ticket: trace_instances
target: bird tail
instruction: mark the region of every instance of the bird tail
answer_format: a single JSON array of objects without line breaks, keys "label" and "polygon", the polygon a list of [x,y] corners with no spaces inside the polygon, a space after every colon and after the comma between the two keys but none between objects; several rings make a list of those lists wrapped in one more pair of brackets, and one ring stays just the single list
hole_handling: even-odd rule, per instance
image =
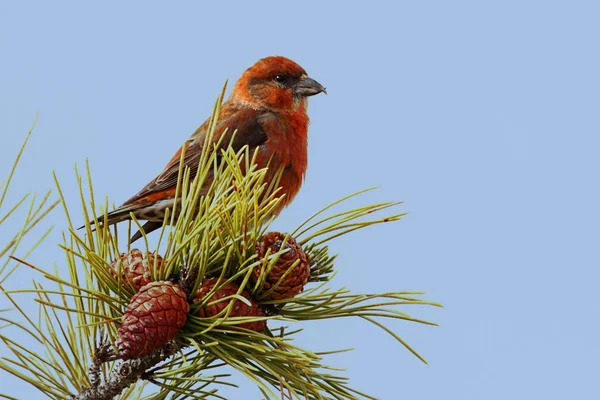
[{"label": "bird tail", "polygon": [[[132,219],[130,213],[142,207],[131,205],[133,206],[127,206],[121,207],[108,213],[106,219],[102,218],[98,220],[98,225],[96,228],[104,226],[105,219],[108,226],[124,221]],[[142,227],[143,232],[147,234],[162,227],[163,223],[162,221],[147,221]],[[139,229],[130,239],[130,244],[139,239],[144,236]],[[95,225],[95,221],[90,221],[90,225]],[[85,227],[84,225],[77,229],[81,229]]]},{"label": "bird tail", "polygon": [[[103,227],[105,220],[107,225],[111,225],[127,220],[131,219],[130,213],[136,211],[140,206],[128,206],[120,207],[115,210],[111,211],[107,214],[106,219],[102,216],[99,216],[98,220],[97,220],[99,227]],[[93,220],[89,221],[89,225],[95,225],[95,221]],[[85,225],[83,225],[77,229],[81,229],[85,227]]]},{"label": "bird tail", "polygon": [[[153,231],[159,229],[163,226],[163,222],[155,221],[147,221],[142,227],[143,232],[147,235],[148,234]],[[130,239],[130,243],[132,243],[139,239],[143,237],[143,235],[139,229]]]}]

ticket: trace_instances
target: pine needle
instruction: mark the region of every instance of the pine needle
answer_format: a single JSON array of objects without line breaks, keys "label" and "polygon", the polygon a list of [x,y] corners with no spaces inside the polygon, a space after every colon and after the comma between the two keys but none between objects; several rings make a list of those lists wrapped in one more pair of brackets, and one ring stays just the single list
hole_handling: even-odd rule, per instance
[{"label": "pine needle", "polygon": [[[370,395],[351,387],[341,368],[326,363],[327,356],[350,349],[312,351],[295,345],[295,337],[302,329],[303,321],[342,318],[360,318],[392,335],[398,343],[425,363],[424,358],[384,323],[393,320],[430,325],[436,324],[405,313],[408,307],[441,305],[421,299],[422,293],[401,291],[377,294],[360,294],[344,288],[334,289],[336,256],[330,253],[327,244],[336,238],[367,227],[400,220],[406,213],[397,210],[401,202],[376,203],[328,214],[347,200],[366,195],[372,188],[348,195],[316,212],[285,237],[293,237],[308,255],[310,270],[309,283],[303,292],[290,299],[270,300],[270,294],[298,264],[293,264],[269,290],[263,290],[268,273],[288,250],[285,245],[260,260],[256,254],[257,244],[270,227],[273,213],[285,194],[277,190],[277,178],[267,186],[267,169],[255,166],[256,154],[246,148],[236,151],[227,143],[215,141],[218,112],[223,100],[224,90],[216,101],[197,170],[193,176],[189,168],[180,167],[174,206],[165,217],[156,248],[151,248],[151,239],[142,231],[146,251],[159,251],[165,260],[161,267],[156,262],[150,266],[150,274],[154,280],[179,280],[183,273],[194,272],[186,282],[191,298],[206,277],[221,277],[220,281],[207,296],[193,304],[186,325],[176,337],[177,350],[144,372],[141,380],[121,393],[119,399],[224,399],[217,391],[221,385],[233,386],[229,373],[233,368],[247,376],[267,399],[375,399]],[[95,357],[102,344],[116,349],[119,327],[125,309],[137,289],[112,269],[111,262],[130,246],[119,246],[119,236],[130,236],[132,226],[141,229],[134,215],[127,227],[107,226],[108,198],[99,212],[92,185],[92,173],[86,161],[86,180],[75,171],[84,226],[82,230],[74,229],[66,199],[55,175],[56,187],[68,226],[60,245],[64,253],[63,268],[50,270],[14,256],[14,251],[24,235],[45,217],[57,203],[46,206],[49,192],[38,205],[34,196],[24,196],[0,217],[0,224],[31,199],[24,225],[0,253],[37,273],[40,280],[31,287],[0,291],[10,301],[19,320],[0,314],[0,321],[5,324],[0,337],[11,355],[0,360],[0,369],[33,386],[49,398],[62,399],[74,396],[97,380],[106,379],[118,364],[114,357],[97,367]],[[264,316],[232,317],[235,302],[250,303],[242,293],[245,289],[250,292],[261,307],[278,310]],[[225,305],[218,314],[205,318],[197,316],[198,308],[217,303],[209,298],[230,281],[239,285],[238,292],[217,301]],[[261,332],[240,328],[241,323],[286,321],[293,329],[275,328]],[[32,296],[40,308],[37,319],[27,314],[16,298]],[[21,345],[15,334],[35,340],[40,345],[36,352]],[[251,278],[255,268],[262,268],[257,278]],[[6,192],[6,185],[0,197],[0,207]],[[118,229],[126,229],[126,235],[119,235]],[[7,181],[13,177],[14,166]]]}]

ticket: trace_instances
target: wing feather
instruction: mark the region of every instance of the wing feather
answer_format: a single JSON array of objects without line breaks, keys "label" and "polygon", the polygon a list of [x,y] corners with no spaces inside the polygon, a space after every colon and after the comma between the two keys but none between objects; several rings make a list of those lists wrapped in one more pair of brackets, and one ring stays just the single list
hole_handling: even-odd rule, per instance
[{"label": "wing feather", "polygon": [[[176,186],[181,162],[181,152],[185,149],[183,160],[184,166],[190,168],[190,178],[194,178],[196,174],[205,139],[207,123],[204,123],[178,151],[159,175],[134,196],[125,202],[122,206],[128,206],[140,203],[146,203],[146,199],[156,193],[162,192]],[[243,109],[232,112],[228,118],[220,120],[214,132],[222,132],[214,137],[215,142],[220,140],[220,136],[225,132],[225,136],[221,142],[222,147],[232,146],[236,151],[240,150],[243,146],[248,145],[251,151],[267,142],[267,135],[261,123],[262,111],[251,109]],[[234,138],[232,134],[237,130]],[[227,112],[227,109],[221,110]]]}]

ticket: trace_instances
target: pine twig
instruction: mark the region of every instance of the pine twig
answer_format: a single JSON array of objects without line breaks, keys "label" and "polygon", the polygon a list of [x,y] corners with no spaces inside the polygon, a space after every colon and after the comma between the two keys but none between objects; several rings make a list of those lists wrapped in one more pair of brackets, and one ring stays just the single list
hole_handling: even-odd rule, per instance
[{"label": "pine twig", "polygon": [[[71,400],[111,400],[120,394],[129,386],[136,383],[146,371],[175,354],[181,347],[179,343],[173,341],[167,345],[165,349],[160,350],[148,356],[123,362],[115,367],[109,375],[104,383],[100,384],[98,380],[95,385],[92,378],[92,386],[84,389],[77,395],[71,395]],[[102,360],[110,359],[110,351],[107,346],[101,347],[94,360],[94,364],[89,371],[100,366]]]}]

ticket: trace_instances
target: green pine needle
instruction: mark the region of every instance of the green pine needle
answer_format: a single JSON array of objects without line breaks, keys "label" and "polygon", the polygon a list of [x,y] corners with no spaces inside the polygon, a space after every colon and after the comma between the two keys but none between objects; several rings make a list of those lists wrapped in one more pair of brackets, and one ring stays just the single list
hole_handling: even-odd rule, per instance
[{"label": "green pine needle", "polygon": [[[333,289],[336,256],[329,253],[328,243],[337,237],[374,225],[400,220],[406,213],[395,211],[381,217],[372,215],[397,209],[401,202],[378,203],[325,215],[333,208],[372,189],[350,195],[324,208],[310,217],[289,234],[303,247],[309,258],[310,280],[304,292],[291,299],[273,300],[262,290],[268,272],[288,249],[284,246],[260,260],[256,254],[256,245],[270,228],[272,214],[284,195],[277,190],[277,179],[269,186],[265,183],[267,170],[256,167],[253,161],[256,155],[245,148],[237,152],[224,143],[213,144],[217,117],[224,91],[215,104],[209,130],[196,174],[191,180],[191,171],[182,167],[178,178],[174,209],[167,213],[157,246],[151,249],[149,238],[143,235],[144,251],[157,251],[165,260],[161,268],[151,264],[150,273],[154,281],[177,280],[186,273],[188,290],[193,294],[206,277],[221,277],[209,295],[192,305],[187,324],[178,334],[179,352],[147,371],[143,380],[123,391],[119,399],[138,399],[152,390],[144,399],[224,399],[217,392],[219,385],[233,386],[226,368],[236,369],[253,381],[267,399],[280,399],[284,395],[294,399],[347,399],[374,398],[351,387],[339,368],[324,363],[328,355],[349,350],[323,350],[316,352],[293,345],[294,338],[301,331],[302,321],[353,317],[365,320],[384,330],[423,362],[423,358],[384,323],[390,320],[400,320],[428,325],[436,324],[405,313],[407,306],[440,306],[420,298],[420,292],[398,292],[375,294],[358,294],[346,288]],[[13,356],[0,359],[0,369],[32,385],[51,399],[64,399],[93,384],[90,369],[99,342],[116,345],[119,325],[127,304],[137,290],[111,269],[110,263],[130,248],[120,240],[141,224],[134,218],[123,235],[117,231],[126,225],[107,227],[108,198],[100,208],[94,197],[90,167],[86,164],[86,177],[76,172],[85,226],[77,231],[69,213],[69,206],[56,177],[56,185],[69,227],[60,246],[64,251],[66,269],[36,267],[13,253],[21,237],[55,206],[45,207],[47,196],[36,208],[32,203],[24,226],[3,252],[40,274],[41,280],[28,289],[9,290],[1,289],[21,321],[0,314],[0,321],[7,325],[0,332],[0,339]],[[197,309],[214,303],[208,299],[228,282],[235,282],[241,287],[236,294],[221,300],[228,304],[219,314],[209,318],[198,318]],[[274,315],[230,317],[235,301],[249,302],[242,294],[243,289],[249,291],[260,305],[278,310]],[[34,294],[40,311],[36,321],[20,307],[17,297]],[[240,328],[239,324],[267,320],[269,325],[286,322],[291,328],[272,328],[260,333]],[[14,334],[29,336],[41,345],[36,352],[19,344]],[[98,379],[106,379],[117,363],[109,360],[100,367]],[[0,221],[4,220],[27,200],[24,196]],[[252,278],[254,268],[262,268],[258,280]]]}]

